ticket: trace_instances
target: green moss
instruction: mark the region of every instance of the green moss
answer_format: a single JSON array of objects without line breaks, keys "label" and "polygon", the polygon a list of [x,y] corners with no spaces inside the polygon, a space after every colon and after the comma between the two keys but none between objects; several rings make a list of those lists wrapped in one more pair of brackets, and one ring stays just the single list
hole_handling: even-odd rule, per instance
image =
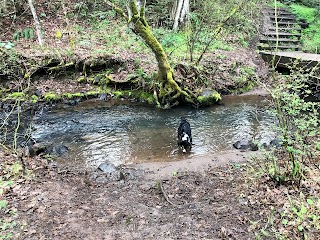
[{"label": "green moss", "polygon": [[82,76],[78,78],[77,81],[79,83],[85,83],[86,81],[86,77]]},{"label": "green moss", "polygon": [[151,93],[139,90],[125,90],[121,91],[117,90],[119,91],[113,91],[112,94],[117,98],[121,98],[121,97],[134,99],[138,100],[142,102],[146,102],[149,104],[154,104],[155,102],[155,100],[153,94]]},{"label": "green moss", "polygon": [[7,98],[12,99],[22,98],[24,95],[24,93],[22,92],[14,92],[10,94],[7,96]]},{"label": "green moss", "polygon": [[133,96],[141,101],[146,102],[149,104],[154,104],[155,102],[155,100],[153,94],[143,91],[137,91],[132,93]]},{"label": "green moss", "polygon": [[116,98],[120,98],[124,96],[124,93],[121,91],[113,91],[112,93]]},{"label": "green moss", "polygon": [[50,102],[52,102],[57,101],[61,99],[62,98],[54,93],[50,92],[49,92],[45,94],[44,97],[45,101]]},{"label": "green moss", "polygon": [[111,82],[112,80],[113,82],[112,76],[108,75],[108,73],[104,74],[97,74],[88,78],[88,82],[95,85],[105,86]]},{"label": "green moss", "polygon": [[247,92],[253,89],[255,85],[255,82],[251,81],[249,81],[245,83],[242,87],[238,87],[238,88],[230,92],[237,94],[239,94]]},{"label": "green moss", "polygon": [[85,95],[89,97],[91,96],[92,97],[97,96],[101,93],[98,91],[89,91],[88,93],[87,91]]},{"label": "green moss", "polygon": [[79,93],[69,93],[63,94],[63,98],[64,97],[68,99],[71,99],[84,97],[84,94],[82,93],[77,92]]},{"label": "green moss", "polygon": [[209,94],[201,95],[197,97],[197,99],[200,105],[203,106],[211,106],[213,105],[222,99],[220,94],[217,91],[213,90],[209,90],[210,92]]},{"label": "green moss", "polygon": [[34,95],[32,95],[30,99],[31,102],[33,103],[37,103],[38,101],[38,96]]}]

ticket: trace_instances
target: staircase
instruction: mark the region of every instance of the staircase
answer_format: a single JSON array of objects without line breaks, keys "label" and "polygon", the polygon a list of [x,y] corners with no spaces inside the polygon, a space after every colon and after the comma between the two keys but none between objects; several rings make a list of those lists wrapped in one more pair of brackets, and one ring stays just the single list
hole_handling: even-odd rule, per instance
[{"label": "staircase", "polygon": [[259,42],[258,47],[259,50],[282,51],[299,51],[301,48],[300,44],[301,32],[302,28],[306,27],[305,21],[298,19],[294,15],[283,8],[277,8],[277,15],[275,15],[275,9],[270,7],[263,8],[263,24],[262,35]]}]

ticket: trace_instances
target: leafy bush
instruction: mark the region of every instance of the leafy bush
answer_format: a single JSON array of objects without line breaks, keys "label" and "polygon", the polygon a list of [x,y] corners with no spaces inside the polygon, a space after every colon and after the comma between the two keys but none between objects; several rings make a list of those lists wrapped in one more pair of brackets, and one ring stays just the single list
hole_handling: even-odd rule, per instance
[{"label": "leafy bush", "polygon": [[306,99],[311,93],[308,75],[299,72],[295,72],[287,76],[283,76],[280,85],[278,81],[276,88],[272,92],[272,101],[276,110],[275,110],[278,121],[279,138],[283,147],[275,150],[274,156],[271,160],[268,168],[270,176],[278,183],[289,182],[299,183],[304,176],[305,172],[305,168],[316,165],[320,158],[320,152],[316,145],[320,143],[320,131],[319,127],[320,123],[320,104],[316,102],[306,101]]}]

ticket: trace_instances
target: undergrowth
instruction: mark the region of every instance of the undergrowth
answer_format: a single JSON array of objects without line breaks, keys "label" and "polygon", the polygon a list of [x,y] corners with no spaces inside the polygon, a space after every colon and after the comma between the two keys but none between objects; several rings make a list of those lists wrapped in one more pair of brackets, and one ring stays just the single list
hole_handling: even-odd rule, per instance
[{"label": "undergrowth", "polygon": [[[23,172],[23,168],[21,164],[17,162],[11,162],[9,165],[9,161],[0,161],[0,166],[0,239],[16,239],[17,235],[14,233],[16,228],[18,224],[15,220],[17,214],[17,210],[6,196],[7,192],[12,188],[18,184],[23,181],[21,177]],[[2,151],[1,155],[2,159],[3,160],[6,158],[11,158],[9,153],[5,158]]]},{"label": "undergrowth", "polygon": [[306,51],[316,53],[320,53],[320,9],[312,8],[296,4],[291,4],[290,7],[293,13],[297,15],[299,18],[303,18],[304,19],[309,23],[309,27],[305,29],[302,30],[302,35],[301,40],[303,44],[303,50]]}]

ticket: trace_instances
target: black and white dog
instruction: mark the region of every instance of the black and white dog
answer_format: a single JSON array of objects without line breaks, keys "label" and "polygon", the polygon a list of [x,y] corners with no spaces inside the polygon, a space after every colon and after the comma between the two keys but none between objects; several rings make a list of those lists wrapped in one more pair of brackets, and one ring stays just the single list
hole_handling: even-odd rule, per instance
[{"label": "black and white dog", "polygon": [[186,152],[191,150],[192,144],[192,137],[190,124],[186,119],[182,117],[181,120],[180,124],[178,128],[178,146],[181,147],[182,147],[183,152]]}]

